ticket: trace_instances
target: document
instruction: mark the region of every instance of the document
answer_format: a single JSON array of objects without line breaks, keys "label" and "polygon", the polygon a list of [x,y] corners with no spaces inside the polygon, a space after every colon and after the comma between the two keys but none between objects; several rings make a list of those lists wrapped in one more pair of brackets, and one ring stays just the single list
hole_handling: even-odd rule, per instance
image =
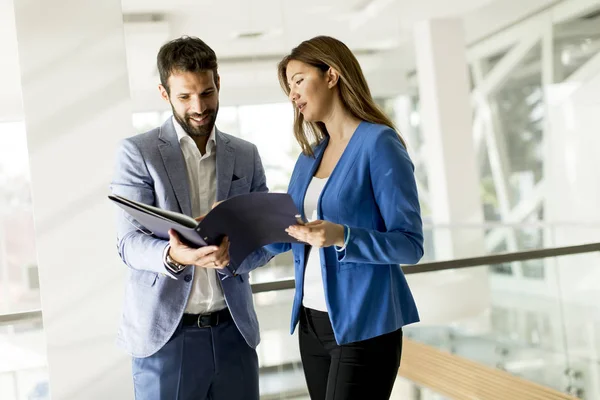
[{"label": "document", "polygon": [[298,210],[289,194],[285,193],[269,193],[255,192],[232,197],[218,204],[199,222],[189,216],[179,213],[162,209],[118,196],[109,196],[110,200],[114,202],[145,228],[147,234],[164,239],[169,239],[168,230],[173,229],[178,233],[183,242],[193,247],[199,247],[209,245],[219,245],[224,237],[228,235],[230,242],[230,258],[233,269],[237,269],[250,253],[266,245],[274,243],[298,243],[298,241],[287,234],[284,230],[291,225],[297,224]]}]

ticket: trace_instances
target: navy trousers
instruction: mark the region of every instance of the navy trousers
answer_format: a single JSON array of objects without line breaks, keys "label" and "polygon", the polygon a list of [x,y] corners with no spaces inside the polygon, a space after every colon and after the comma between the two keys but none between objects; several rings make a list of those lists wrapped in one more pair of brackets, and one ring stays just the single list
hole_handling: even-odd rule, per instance
[{"label": "navy trousers", "polygon": [[133,358],[132,365],[135,396],[136,400],[259,400],[259,385],[258,358],[255,350],[248,345],[238,330],[233,321],[226,321],[215,326],[202,328],[195,326],[186,326],[180,325],[169,342],[154,355],[144,358]]}]

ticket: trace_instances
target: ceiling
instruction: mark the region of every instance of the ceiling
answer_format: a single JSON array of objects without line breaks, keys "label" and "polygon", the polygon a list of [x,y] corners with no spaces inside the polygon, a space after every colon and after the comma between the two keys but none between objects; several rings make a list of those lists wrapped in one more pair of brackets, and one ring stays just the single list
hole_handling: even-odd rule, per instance
[{"label": "ceiling", "polygon": [[199,36],[214,49],[219,59],[222,86],[221,101],[225,104],[240,104],[282,101],[275,70],[278,61],[295,46],[302,41],[317,35],[330,35],[344,41],[358,56],[372,87],[373,92],[385,95],[402,91],[405,85],[405,71],[412,62],[411,28],[416,21],[427,18],[460,16],[488,4],[491,0],[459,0],[451,2],[436,0],[409,1],[405,0],[334,0],[326,2],[314,0],[299,2],[284,0],[169,1],[149,0],[123,0],[123,8],[126,24],[126,44],[135,108],[165,107],[156,96],[157,73],[155,66],[157,49],[167,40],[184,35]]},{"label": "ceiling", "polygon": [[417,21],[435,18],[463,18],[468,41],[486,33],[498,23],[548,4],[551,0],[332,0],[307,0],[300,2],[285,0],[226,0],[220,1],[198,0],[122,0],[126,28],[126,45],[133,98],[136,109],[161,108],[165,106],[156,95],[157,73],[155,65],[158,47],[170,39],[184,35],[199,36],[216,51],[219,60],[222,83],[221,102],[227,105],[284,101],[277,80],[276,65],[281,58],[302,41],[318,35],[331,35],[345,42],[357,55],[374,94],[381,96],[390,96],[407,91],[406,75],[414,66],[412,28]]},{"label": "ceiling", "polygon": [[[300,2],[280,0],[122,0],[125,28],[125,41],[132,98],[136,112],[165,108],[157,93],[156,53],[162,44],[171,39],[183,35],[198,36],[207,42],[218,54],[222,84],[221,101],[223,105],[277,102],[285,100],[279,88],[275,70],[277,62],[298,43],[317,35],[331,35],[345,42],[357,55],[374,94],[381,96],[393,95],[406,91],[406,72],[414,68],[412,29],[416,21],[434,18],[461,18],[464,22],[467,42],[473,40],[534,10],[549,4],[552,0],[353,0],[307,0]],[[13,21],[1,25],[0,50],[17,48]],[[18,76],[18,63],[13,59],[8,61],[0,61],[0,73]],[[2,9],[0,15],[10,15],[10,9]],[[0,112],[7,106],[0,102]]]}]

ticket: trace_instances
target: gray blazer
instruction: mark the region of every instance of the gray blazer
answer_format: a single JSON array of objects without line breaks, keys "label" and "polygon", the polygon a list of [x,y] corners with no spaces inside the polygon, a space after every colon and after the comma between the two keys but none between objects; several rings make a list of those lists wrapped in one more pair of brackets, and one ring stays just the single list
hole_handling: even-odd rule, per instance
[{"label": "gray blazer", "polygon": [[[176,329],[183,314],[191,290],[194,268],[189,268],[174,279],[168,276],[163,261],[163,252],[169,242],[144,233],[143,228],[123,211],[119,209],[117,221],[117,247],[120,257],[129,268],[122,317],[116,343],[134,357],[146,357],[152,355],[165,345]],[[191,205],[186,166],[171,117],[162,126],[122,141],[117,152],[115,173],[111,188],[113,194],[191,216]],[[217,202],[235,195],[251,192],[268,192],[263,166],[255,145],[216,130],[216,148]],[[259,329],[248,278],[248,271],[267,263],[273,255],[261,249],[250,255],[238,269],[235,277],[220,276],[226,301],[237,327],[249,345],[254,348],[259,344]]]}]

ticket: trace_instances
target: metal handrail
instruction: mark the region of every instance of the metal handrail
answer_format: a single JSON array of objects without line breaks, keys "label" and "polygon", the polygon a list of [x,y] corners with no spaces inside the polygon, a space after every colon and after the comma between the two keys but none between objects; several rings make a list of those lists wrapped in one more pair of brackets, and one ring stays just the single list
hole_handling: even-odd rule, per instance
[{"label": "metal handrail", "polygon": [[[515,262],[561,256],[587,253],[600,251],[600,243],[593,243],[581,245],[568,246],[504,253],[476,257],[453,259],[454,260],[425,262],[417,265],[409,265],[401,266],[405,275],[411,274],[442,271],[490,265],[511,262]],[[262,283],[256,283],[252,285],[252,289],[253,293],[257,293],[294,288],[294,278]]]},{"label": "metal handrail", "polygon": [[16,323],[29,322],[42,319],[42,312],[39,308],[35,310],[33,310],[22,312],[7,314],[0,314],[0,326],[5,325],[11,325]]},{"label": "metal handrail", "polygon": [[[441,261],[424,262],[420,264],[401,266],[405,275],[412,274],[443,271],[482,266],[511,262],[517,262],[535,259],[541,259],[545,258],[588,253],[600,251],[600,243],[592,243],[580,245],[558,247],[498,254]],[[253,293],[258,293],[291,289],[295,288],[294,278],[260,283],[251,284]],[[40,320],[42,316],[41,310],[31,310],[31,311],[9,314],[0,315],[0,325],[11,324],[36,320]]]}]

